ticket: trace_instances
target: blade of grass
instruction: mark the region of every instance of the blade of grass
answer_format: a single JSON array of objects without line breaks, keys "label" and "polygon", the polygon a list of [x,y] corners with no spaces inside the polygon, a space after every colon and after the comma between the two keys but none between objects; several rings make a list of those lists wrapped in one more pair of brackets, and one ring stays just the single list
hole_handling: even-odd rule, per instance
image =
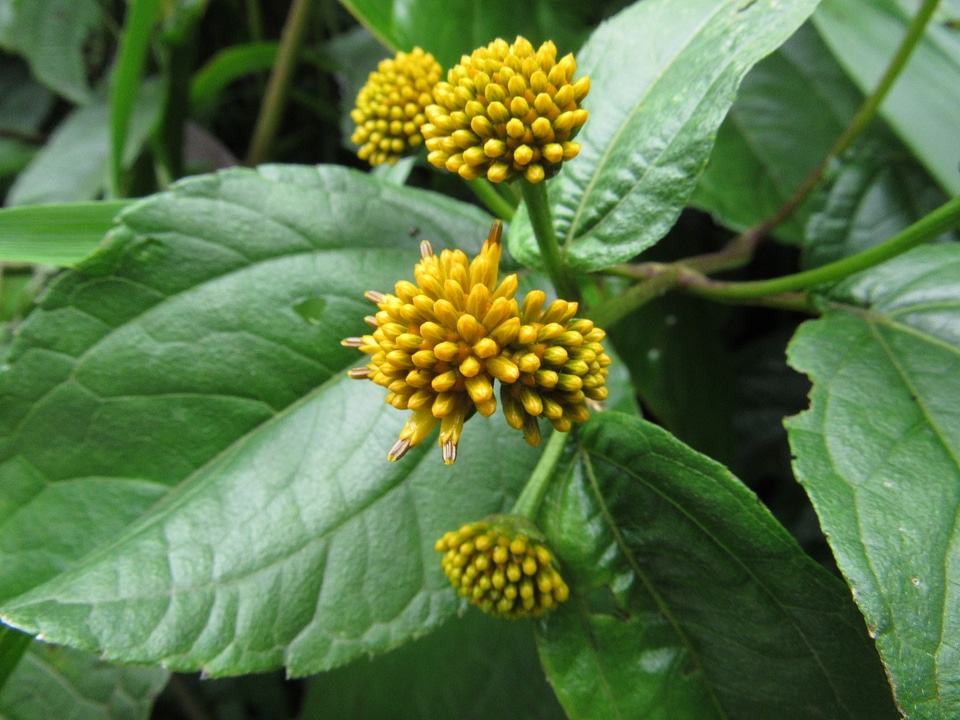
[{"label": "blade of grass", "polygon": [[68,266],[74,265],[93,251],[113,224],[115,216],[130,203],[121,201],[107,202],[77,203],[15,207],[0,210],[0,262],[20,262]]}]

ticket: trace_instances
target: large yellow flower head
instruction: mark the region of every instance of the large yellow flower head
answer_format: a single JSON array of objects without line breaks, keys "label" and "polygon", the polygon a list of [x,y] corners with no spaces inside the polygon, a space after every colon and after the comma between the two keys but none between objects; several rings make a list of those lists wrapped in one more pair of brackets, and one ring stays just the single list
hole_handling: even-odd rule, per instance
[{"label": "large yellow flower head", "polygon": [[386,401],[398,409],[411,409],[412,415],[387,457],[395,461],[424,439],[440,423],[439,442],[445,464],[454,463],[463,424],[475,410],[488,417],[497,409],[492,380],[510,383],[519,379],[519,368],[509,360],[506,347],[515,340],[520,328],[517,303],[514,297],[518,284],[516,275],[511,274],[498,283],[502,225],[496,220],[478,256],[470,262],[461,250],[444,250],[437,257],[428,241],[421,242],[421,260],[415,267],[416,284],[406,281],[397,282],[394,295],[371,291],[366,294],[380,311],[366,320],[374,329],[372,335],[344,339],[343,344],[372,355],[369,365],[350,371],[351,378],[368,378],[389,390]]},{"label": "large yellow flower head", "polygon": [[568,587],[553,564],[553,556],[538,536],[536,529],[519,517],[500,516],[489,522],[482,521],[465,525],[458,530],[446,533],[435,545],[436,550],[443,553],[442,566],[454,588],[463,596],[486,612],[509,619],[537,617],[569,598]]},{"label": "large yellow flower head", "polygon": [[433,87],[441,79],[442,68],[432,55],[416,47],[408,54],[400,51],[393,59],[385,59],[379,63],[377,71],[370,73],[368,80],[357,96],[355,109],[350,114],[357,127],[350,139],[359,146],[358,156],[372,165],[387,163],[393,164],[408,151],[421,145],[424,141],[419,128],[426,122],[425,107],[433,102],[431,92]]},{"label": "large yellow flower head", "polygon": [[519,35],[512,45],[501,39],[476,50],[448,72],[447,81],[438,83],[433,90],[435,104],[426,107],[427,122],[421,130],[429,151],[428,160],[434,165],[458,173],[467,180],[485,176],[492,182],[501,182],[521,175],[531,182],[539,182],[556,174],[564,161],[577,156],[580,148],[573,138],[586,121],[588,112],[580,106],[591,86],[588,76],[575,81],[576,61],[571,53],[556,61],[557,50],[553,42],[544,42],[536,52],[530,42]]}]

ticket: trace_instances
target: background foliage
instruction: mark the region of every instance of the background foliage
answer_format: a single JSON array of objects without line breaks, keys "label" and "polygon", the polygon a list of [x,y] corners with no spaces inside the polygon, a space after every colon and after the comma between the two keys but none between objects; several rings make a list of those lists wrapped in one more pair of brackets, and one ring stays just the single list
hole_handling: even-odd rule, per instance
[{"label": "background foliage", "polygon": [[[951,131],[960,110],[960,7],[945,1],[924,25],[908,0],[650,0],[600,3],[413,0],[152,2],[0,0],[0,352],[0,716],[111,718],[529,717],[534,718],[952,718],[960,713],[955,547],[959,496],[960,257],[954,228],[959,187],[960,136]],[[383,403],[381,389],[346,378],[358,355],[338,342],[359,332],[370,306],[362,294],[411,275],[419,240],[476,253],[492,219],[466,186],[415,158],[365,173],[349,145],[351,99],[379,58],[420,44],[446,65],[495,38],[521,35],[577,53],[579,73],[592,78],[581,152],[547,187],[564,257],[582,278],[587,314],[610,320],[611,400],[549,460],[498,419],[470,419],[453,469],[425,442],[396,465],[383,458],[405,419]],[[571,601],[536,623],[503,623],[467,609],[449,588],[432,545],[444,531],[511,507],[536,467],[551,483],[537,518],[572,588]],[[509,264],[525,287],[546,287],[533,228],[522,203],[509,223]],[[836,265],[909,229],[928,243],[873,267]],[[912,26],[917,39],[880,109],[860,115]],[[826,157],[821,178],[783,221],[750,235],[782,207]],[[735,282],[780,276],[799,279],[769,292]],[[838,151],[835,144],[851,123],[863,132]]]}]

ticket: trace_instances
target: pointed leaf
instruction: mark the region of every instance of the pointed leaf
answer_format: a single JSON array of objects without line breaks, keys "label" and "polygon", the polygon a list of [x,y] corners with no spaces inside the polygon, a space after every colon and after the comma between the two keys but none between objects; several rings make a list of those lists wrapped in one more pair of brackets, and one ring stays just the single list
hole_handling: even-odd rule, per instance
[{"label": "pointed leaf", "polygon": [[55,718],[69,718],[79,720],[147,720],[151,714],[153,701],[167,683],[168,673],[160,668],[126,667],[108,664],[89,654],[64,647],[56,647],[34,642],[8,683],[0,693],[0,717],[4,720],[51,720]]},{"label": "pointed leaf", "polygon": [[873,633],[904,712],[915,720],[956,717],[960,712],[960,661],[960,615],[956,589],[960,563],[956,522],[960,498],[960,394],[956,380],[960,375],[960,245],[952,244],[917,248],[902,257],[854,277],[830,293],[824,317],[803,324],[789,348],[789,361],[814,380],[810,409],[787,422],[796,474],[809,494],[838,562]]},{"label": "pointed leaf", "polygon": [[[411,228],[441,247],[463,244],[474,252],[486,236],[490,220],[474,207],[342,169],[270,166],[191,179],[124,212],[107,242],[77,271],[60,276],[22,327],[0,373],[0,552],[0,595],[24,625],[44,627],[47,638],[100,649],[110,656],[232,674],[288,664],[299,675],[346,661],[363,652],[386,649],[429,629],[457,607],[433,555],[434,535],[504,506],[537,457],[504,422],[473,418],[466,430],[454,480],[430,445],[395,466],[384,461],[406,414],[391,410],[373,384],[345,380],[340,371],[363,356],[338,341],[361,332],[371,307],[362,293],[410,277],[418,255]],[[285,601],[280,603],[268,579],[283,583]]]},{"label": "pointed leaf", "polygon": [[68,266],[78,263],[95,249],[112,225],[117,214],[131,203],[124,201],[109,202],[77,203],[7,208],[0,210],[0,262],[16,262],[37,263]]},{"label": "pointed leaf", "polygon": [[[719,125],[730,107],[741,79],[752,65],[784,42],[816,7],[816,0],[802,0],[786,4],[771,0],[648,0],[633,5],[599,27],[577,55],[578,76],[591,76],[591,91],[584,103],[591,114],[577,138],[582,150],[549,185],[554,222],[570,263],[582,270],[597,270],[628,259],[658,241],[675,222],[706,163]],[[512,224],[510,238],[512,254],[529,264],[538,255],[526,213],[519,213]]]},{"label": "pointed leaf", "polygon": [[573,598],[543,622],[539,636],[542,660],[570,718],[807,718],[815,717],[879,719],[896,717],[889,688],[863,622],[844,585],[808,557],[756,497],[722,466],[689,449],[664,430],[636,418],[608,412],[588,422],[578,447],[547,499],[540,521],[568,575]]}]

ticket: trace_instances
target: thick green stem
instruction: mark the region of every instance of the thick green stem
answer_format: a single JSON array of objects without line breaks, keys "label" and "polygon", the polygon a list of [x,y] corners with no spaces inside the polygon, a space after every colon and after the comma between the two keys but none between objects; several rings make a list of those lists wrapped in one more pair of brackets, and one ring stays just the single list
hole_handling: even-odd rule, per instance
[{"label": "thick green stem", "polygon": [[520,179],[519,184],[546,270],[559,295],[568,300],[579,300],[579,291],[575,281],[563,261],[557,236],[553,224],[545,182],[531,183],[524,179]]},{"label": "thick green stem", "polygon": [[288,15],[282,34],[276,64],[272,71],[245,162],[249,166],[255,166],[264,162],[269,158],[272,146],[278,131],[297,58],[307,27],[311,0],[294,0]]},{"label": "thick green stem", "polygon": [[468,185],[474,193],[493,214],[503,220],[509,222],[513,219],[514,209],[504,197],[499,194],[489,181],[484,178],[480,178],[474,180],[468,181]]},{"label": "thick green stem", "polygon": [[531,521],[535,522],[538,511],[569,436],[568,433],[554,431],[551,435],[526,485],[511,510],[511,514],[524,517]]},{"label": "thick green stem", "polygon": [[842,280],[851,275],[877,265],[960,225],[960,196],[958,196],[883,243],[861,252],[815,269],[765,281],[739,282],[719,282],[706,280],[687,284],[685,288],[693,294],[721,301],[733,301],[792,292]]}]

